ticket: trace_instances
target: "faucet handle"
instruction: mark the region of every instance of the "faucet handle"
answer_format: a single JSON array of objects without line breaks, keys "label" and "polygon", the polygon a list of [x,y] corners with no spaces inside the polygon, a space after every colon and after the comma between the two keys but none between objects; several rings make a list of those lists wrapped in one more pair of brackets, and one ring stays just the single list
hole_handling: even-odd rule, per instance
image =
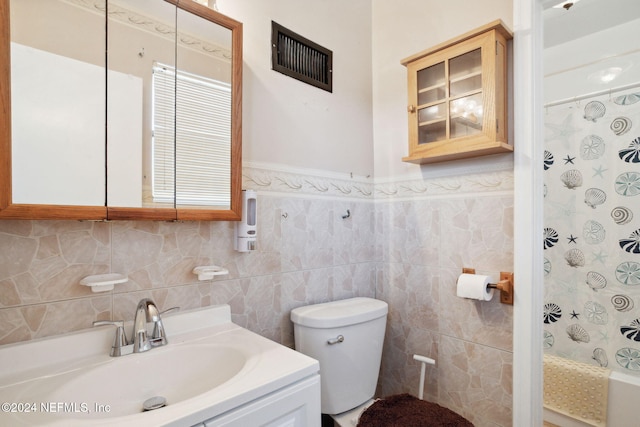
[{"label": "faucet handle", "polygon": [[[152,333],[151,344],[153,347],[166,345],[168,343],[162,320],[160,317],[154,324],[153,332]],[[179,306],[175,306],[163,311],[158,314],[163,315],[175,311],[179,310],[180,308]]]},{"label": "faucet handle", "polygon": [[110,356],[115,357],[122,356],[131,352],[126,350],[128,350],[128,342],[124,328],[124,321],[120,320],[116,321],[110,321],[105,320],[101,321],[94,321],[93,326],[113,325],[117,327],[116,332],[110,353]]}]

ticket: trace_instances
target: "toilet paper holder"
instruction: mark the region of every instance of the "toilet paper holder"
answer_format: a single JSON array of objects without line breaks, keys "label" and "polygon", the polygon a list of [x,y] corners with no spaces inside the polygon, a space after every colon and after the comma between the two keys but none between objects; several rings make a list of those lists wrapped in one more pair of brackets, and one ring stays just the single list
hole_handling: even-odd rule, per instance
[{"label": "toilet paper holder", "polygon": [[[513,273],[511,272],[500,272],[499,282],[495,284],[489,284],[487,287],[497,289],[500,291],[500,303],[506,304],[513,305],[514,288]],[[476,274],[476,270],[473,268],[463,268],[461,273],[468,274]]]}]

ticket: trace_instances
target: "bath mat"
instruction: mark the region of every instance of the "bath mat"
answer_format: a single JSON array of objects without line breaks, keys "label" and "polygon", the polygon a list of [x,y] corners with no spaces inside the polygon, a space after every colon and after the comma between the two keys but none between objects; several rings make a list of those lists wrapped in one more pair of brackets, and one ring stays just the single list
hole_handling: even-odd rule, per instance
[{"label": "bath mat", "polygon": [[472,423],[449,409],[436,404],[422,400],[408,394],[398,394],[377,401],[364,411],[358,422],[357,427],[473,427]]},{"label": "bath mat", "polygon": [[551,355],[544,354],[544,407],[597,427],[606,427],[608,391],[608,380],[611,370]]}]

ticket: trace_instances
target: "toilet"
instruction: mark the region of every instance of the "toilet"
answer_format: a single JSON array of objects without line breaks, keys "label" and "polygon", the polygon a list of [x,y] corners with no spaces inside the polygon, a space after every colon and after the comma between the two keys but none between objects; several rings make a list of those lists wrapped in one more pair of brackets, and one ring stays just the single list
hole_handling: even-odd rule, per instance
[{"label": "toilet", "polygon": [[351,427],[355,426],[360,413],[372,403],[378,380],[388,309],[387,303],[372,298],[359,297],[300,307],[292,310],[291,317],[294,327],[295,349],[319,361],[321,382],[321,413],[330,415],[338,426]]}]

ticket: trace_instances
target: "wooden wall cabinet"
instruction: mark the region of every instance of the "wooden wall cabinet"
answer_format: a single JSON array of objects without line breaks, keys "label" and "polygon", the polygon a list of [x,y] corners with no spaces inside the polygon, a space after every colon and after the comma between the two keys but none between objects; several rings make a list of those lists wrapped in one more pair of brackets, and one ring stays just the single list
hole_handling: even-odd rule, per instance
[{"label": "wooden wall cabinet", "polygon": [[482,27],[405,59],[401,63],[407,67],[408,77],[408,93],[409,155],[402,161],[420,164],[439,162],[513,151],[513,146],[508,143],[508,40],[512,39],[512,32],[498,19]]}]

